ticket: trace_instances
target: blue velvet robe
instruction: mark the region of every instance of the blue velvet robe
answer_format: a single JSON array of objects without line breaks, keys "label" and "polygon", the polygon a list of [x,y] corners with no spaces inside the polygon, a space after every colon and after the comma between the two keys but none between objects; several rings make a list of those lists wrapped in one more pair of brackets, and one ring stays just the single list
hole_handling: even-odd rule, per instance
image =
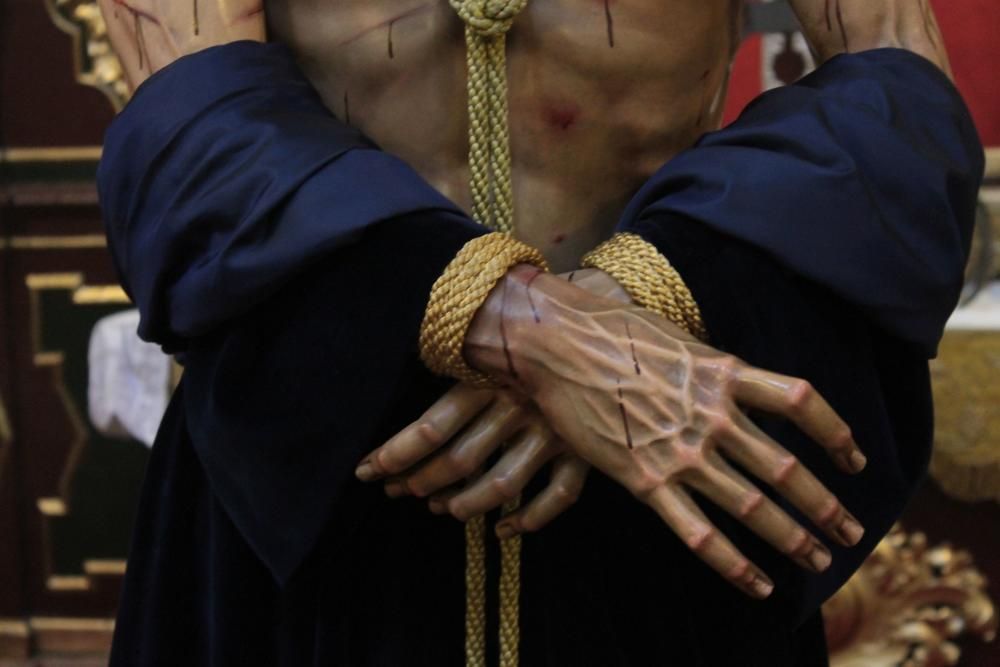
[{"label": "blue velvet robe", "polygon": [[[463,663],[463,532],[452,520],[430,515],[420,502],[386,500],[379,487],[355,482],[352,470],[364,455],[415,418],[449,386],[423,369],[417,357],[417,332],[430,285],[458,249],[484,231],[401,162],[331,115],[281,45],[238,43],[183,58],[145,83],[108,133],[99,181],[110,243],[125,286],[142,312],[141,335],[185,356],[186,371],[154,447],[130,557],[112,665],[459,665]],[[835,563],[824,575],[805,574],[711,506],[705,509],[778,583],[766,602],[748,600],[702,565],[652,513],[607,479],[593,473],[578,507],[523,544],[522,665],[825,665],[819,605],[846,580],[894,521],[925,472],[933,425],[927,364],[958,295],[983,163],[979,140],[957,91],[931,64],[905,51],[881,50],[835,58],[798,84],[764,95],[734,124],[710,135],[663,167],[634,197],[619,225],[650,240],[679,268],[701,307],[714,344],[761,367],[810,379],[850,424],[871,463],[857,478],[839,474],[815,445],[787,423],[763,419],[760,424],[828,484],[869,529],[862,545],[852,550],[829,544]]]}]

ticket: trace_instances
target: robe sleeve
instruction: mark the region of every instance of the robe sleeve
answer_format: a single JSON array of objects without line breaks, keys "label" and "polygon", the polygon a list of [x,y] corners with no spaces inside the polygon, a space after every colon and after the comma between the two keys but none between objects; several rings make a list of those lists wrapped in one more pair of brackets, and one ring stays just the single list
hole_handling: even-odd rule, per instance
[{"label": "robe sleeve", "polygon": [[[767,370],[809,379],[851,427],[869,462],[864,472],[854,477],[839,472],[819,447],[786,421],[758,419],[764,430],[798,457],[861,521],[867,530],[861,545],[847,550],[821,537],[834,554],[832,567],[820,576],[804,572],[728,517],[705,507],[727,534],[776,580],[776,590],[766,608],[795,625],[804,621],[849,578],[897,520],[925,473],[932,445],[933,415],[927,358],[934,353],[947,318],[957,303],[973,225],[975,203],[982,172],[982,149],[962,101],[950,83],[930,63],[905,51],[885,50],[836,58],[800,84],[765,95],[730,127],[711,135],[664,167],[631,203],[620,226],[654,244],[679,271],[699,304],[713,345]],[[811,526],[800,512],[778,499],[798,522]]]},{"label": "robe sleeve", "polygon": [[467,238],[482,233],[477,225],[401,160],[381,151],[359,131],[333,117],[297,66],[289,50],[280,44],[238,42],[188,55],[153,75],[140,88],[107,132],[98,177],[98,188],[110,245],[123,285],[141,312],[139,335],[172,351],[258,304],[307,267],[336,250],[354,244],[369,226],[408,215],[437,216],[449,226],[464,229]]},{"label": "robe sleeve", "polygon": [[99,189],[110,246],[123,283],[141,312],[140,335],[186,356],[184,413],[192,445],[216,495],[244,538],[279,583],[287,583],[331,521],[355,526],[365,504],[343,502],[349,493],[374,493],[353,480],[354,467],[378,442],[403,426],[397,407],[404,404],[411,416],[446,388],[420,365],[416,338],[432,283],[466,242],[486,232],[408,167],[332,116],[281,45],[241,42],[186,56],[147,80],[109,130],[99,173]]},{"label": "robe sleeve", "polygon": [[957,90],[935,65],[906,50],[882,49],[835,57],[799,83],[763,94],[729,127],[707,135],[658,171],[632,200],[622,218],[621,229],[643,234],[649,218],[659,213],[688,217],[759,248],[794,273],[823,285],[859,308],[858,312],[897,337],[917,344],[929,358],[934,355],[945,321],[957,302],[971,238],[975,205],[984,170],[984,154],[973,121]]}]

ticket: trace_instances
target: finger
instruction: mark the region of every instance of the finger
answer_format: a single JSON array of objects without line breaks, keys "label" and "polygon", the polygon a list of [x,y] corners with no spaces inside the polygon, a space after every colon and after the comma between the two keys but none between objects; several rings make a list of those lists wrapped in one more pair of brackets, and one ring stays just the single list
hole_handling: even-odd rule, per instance
[{"label": "finger", "polygon": [[398,474],[410,469],[444,445],[463,427],[479,414],[495,398],[496,393],[490,390],[483,390],[460,384],[448,392],[425,412],[420,418],[373,452],[361,462],[356,471],[356,476],[363,481],[372,481],[384,476]]},{"label": "finger", "polygon": [[864,528],[843,506],[837,498],[792,454],[773,440],[744,415],[740,414],[735,419],[736,428],[718,441],[724,453],[748,472],[774,488],[792,504],[833,539],[844,546],[855,546],[864,534]]},{"label": "finger", "polygon": [[408,492],[419,497],[425,497],[471,476],[482,467],[489,457],[523,426],[527,414],[522,407],[508,400],[496,400],[444,449],[414,471],[403,476],[400,481]]},{"label": "finger", "polygon": [[497,463],[482,476],[465,489],[445,502],[447,511],[461,521],[466,521],[472,517],[484,514],[519,496],[523,490],[539,470],[557,454],[556,437],[549,429],[540,426],[525,430],[514,440]]},{"label": "finger", "polygon": [[734,399],[742,405],[781,415],[791,420],[807,435],[827,450],[828,454],[846,473],[859,473],[866,466],[866,459],[854,439],[850,428],[811,384],[804,380],[781,375],[747,366],[739,369],[732,385]]},{"label": "finger", "polygon": [[515,535],[540,530],[575,504],[583,490],[590,467],[588,463],[572,454],[565,454],[554,462],[550,483],[536,496],[523,506],[503,519],[496,527],[496,534],[501,539],[507,539]]},{"label": "finger", "polygon": [[699,558],[735,586],[752,597],[763,599],[770,595],[774,587],[773,582],[754,564],[748,559],[711,523],[686,492],[676,487],[662,486],[654,490],[646,497],[646,501]]},{"label": "finger", "polygon": [[689,485],[741,522],[780,552],[784,554],[804,568],[818,573],[826,570],[832,562],[832,554],[808,531],[799,525],[772,501],[715,453],[709,456],[708,463],[689,479]]}]

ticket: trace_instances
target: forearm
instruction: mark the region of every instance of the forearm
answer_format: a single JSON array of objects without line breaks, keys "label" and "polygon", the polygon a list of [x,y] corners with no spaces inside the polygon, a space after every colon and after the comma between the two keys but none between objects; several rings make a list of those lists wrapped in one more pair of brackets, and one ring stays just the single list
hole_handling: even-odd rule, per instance
[{"label": "forearm", "polygon": [[929,0],[789,0],[803,27],[807,39],[821,63],[841,53],[851,53],[878,48],[893,47],[909,50],[926,58],[950,75],[950,68],[942,37]]}]

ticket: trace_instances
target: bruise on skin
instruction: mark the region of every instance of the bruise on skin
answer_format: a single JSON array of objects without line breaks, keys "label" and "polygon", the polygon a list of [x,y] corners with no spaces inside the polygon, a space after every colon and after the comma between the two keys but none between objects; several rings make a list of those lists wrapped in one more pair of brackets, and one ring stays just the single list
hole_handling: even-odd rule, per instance
[{"label": "bruise on skin", "polygon": [[835,3],[836,15],[837,20],[841,34],[845,51],[849,51],[849,42],[842,11],[840,0],[834,0]]},{"label": "bruise on skin", "polygon": [[199,0],[193,0],[192,14],[193,20],[193,31],[196,36],[200,34],[199,15]]},{"label": "bruise on skin", "polygon": [[628,449],[633,450],[634,446],[630,430],[630,426],[628,417],[628,413],[624,403],[623,391],[621,387],[621,380],[620,377],[617,381],[617,391],[619,400],[618,404],[623,423],[626,438],[626,442]]},{"label": "bruise on skin", "polygon": [[543,114],[546,124],[554,128],[564,131],[568,130],[576,124],[579,118],[580,112],[578,107],[571,104],[565,105],[550,105],[545,107]]}]

